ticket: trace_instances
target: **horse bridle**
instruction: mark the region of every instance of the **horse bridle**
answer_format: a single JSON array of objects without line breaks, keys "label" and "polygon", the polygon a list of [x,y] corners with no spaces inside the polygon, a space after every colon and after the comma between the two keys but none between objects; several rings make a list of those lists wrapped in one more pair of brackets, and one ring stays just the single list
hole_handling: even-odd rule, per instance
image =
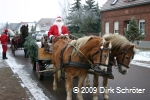
[{"label": "horse bridle", "polygon": [[[95,67],[97,65],[109,66],[105,64],[102,64],[102,55],[104,50],[108,50],[110,55],[111,48],[110,50],[110,48],[104,48],[102,47],[91,56],[90,60],[94,66]],[[98,54],[100,53],[100,59],[99,63],[95,63],[94,65],[93,57]]]},{"label": "horse bridle", "polygon": [[[117,54],[116,57],[123,54],[123,57],[121,62],[117,62],[118,67],[120,68],[122,66],[126,66],[124,67],[129,68],[129,66],[125,65],[124,62],[125,56],[127,52],[133,53],[132,54],[132,60],[134,57],[134,52],[130,50],[126,49],[127,50],[120,52],[122,53]],[[115,58],[115,60],[116,60],[116,59]]]}]

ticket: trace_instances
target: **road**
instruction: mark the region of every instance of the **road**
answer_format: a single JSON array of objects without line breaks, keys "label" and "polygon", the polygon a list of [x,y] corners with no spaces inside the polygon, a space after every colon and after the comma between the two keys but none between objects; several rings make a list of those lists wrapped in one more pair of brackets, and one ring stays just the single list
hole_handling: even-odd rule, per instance
[{"label": "road", "polygon": [[[113,89],[109,95],[110,100],[150,100],[150,69],[139,66],[131,65],[131,67],[127,75],[123,75],[118,72],[117,69],[113,68],[113,73],[115,78],[113,80],[109,79],[108,83],[108,87],[109,89]],[[24,65],[25,65],[24,70],[25,70],[30,74],[32,79],[38,82],[39,87],[43,89],[44,92],[47,97],[51,98],[50,95],[53,95],[55,99],[56,100],[64,100],[66,99],[65,82],[63,79],[58,85],[59,88],[57,92],[54,92],[52,89],[53,80],[53,76],[49,76],[50,73],[53,73],[51,72],[46,72],[45,75],[47,76],[45,76],[43,81],[39,81],[37,76],[36,71],[32,70],[32,66],[29,60],[24,58],[24,54],[23,50],[18,50],[14,53],[16,53],[16,56],[13,58],[16,59],[17,63]],[[124,92],[126,91],[121,91],[124,93],[119,93],[121,89],[126,89],[126,88],[136,90],[135,92],[140,92],[138,93],[127,93],[127,90],[125,94]],[[85,93],[87,94],[83,94],[83,96],[84,100],[92,100],[92,94],[90,93]],[[99,88],[102,87],[102,77],[99,77]],[[99,100],[103,100],[103,98],[101,94],[99,92]],[[74,79],[74,85],[75,87],[77,83],[77,79]],[[76,94],[73,94],[73,100],[76,100]],[[90,77],[91,81],[91,87],[93,82],[92,80],[92,76]],[[8,53],[9,52],[11,52],[9,47]]]}]

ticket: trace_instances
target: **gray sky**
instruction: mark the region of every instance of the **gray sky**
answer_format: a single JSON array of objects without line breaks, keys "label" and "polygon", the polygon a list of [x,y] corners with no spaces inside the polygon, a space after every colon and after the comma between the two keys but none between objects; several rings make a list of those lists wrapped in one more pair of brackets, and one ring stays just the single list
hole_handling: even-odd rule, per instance
[{"label": "gray sky", "polygon": [[[42,18],[55,18],[60,15],[61,17],[61,14],[60,9],[58,4],[58,0],[0,0],[0,23],[7,23],[5,22],[12,23],[18,23],[22,21],[25,22],[31,22],[40,20]],[[108,0],[96,0],[94,1],[99,1],[99,6],[103,6],[101,5],[103,4]],[[85,0],[81,0],[83,1]]]}]

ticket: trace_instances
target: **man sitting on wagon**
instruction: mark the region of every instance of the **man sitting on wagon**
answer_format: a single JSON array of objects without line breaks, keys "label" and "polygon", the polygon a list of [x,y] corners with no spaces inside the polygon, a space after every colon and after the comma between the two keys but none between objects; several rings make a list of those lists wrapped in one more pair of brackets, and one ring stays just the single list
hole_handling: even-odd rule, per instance
[{"label": "man sitting on wagon", "polygon": [[[61,17],[59,16],[58,16],[55,21],[54,23],[50,28],[48,34],[49,39],[50,37],[50,44],[49,42],[47,46],[45,46],[44,50],[47,52],[52,52],[52,42],[55,37],[60,36],[64,36],[69,34],[67,27],[63,24],[65,23],[63,22]],[[50,48],[49,50],[46,49],[49,44]]]}]

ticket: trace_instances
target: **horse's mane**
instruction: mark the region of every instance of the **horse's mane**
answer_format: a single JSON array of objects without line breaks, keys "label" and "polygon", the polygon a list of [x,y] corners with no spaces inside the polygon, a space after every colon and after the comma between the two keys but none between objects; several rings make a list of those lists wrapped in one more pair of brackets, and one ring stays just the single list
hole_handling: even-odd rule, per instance
[{"label": "horse's mane", "polygon": [[69,44],[68,49],[71,45],[75,45],[76,48],[79,49],[84,45],[85,45],[88,40],[94,37],[92,36],[85,36],[81,38],[76,39],[78,40],[73,40],[69,43],[70,45]]},{"label": "horse's mane", "polygon": [[[74,45],[76,49],[77,47],[78,51],[82,46],[86,44],[89,39],[93,38],[93,36],[85,36],[81,38],[76,39],[78,40],[72,40],[69,44],[71,45],[68,45],[66,49],[67,49],[73,45],[73,47]],[[76,50],[74,49],[72,52],[72,54],[74,54]],[[76,53],[77,55],[77,52]]]},{"label": "horse's mane", "polygon": [[104,36],[103,34],[103,39],[104,37],[106,41],[111,41],[112,45],[112,49],[115,48],[120,47],[120,49],[121,49],[128,45],[134,45],[126,39],[127,38],[122,35],[116,34],[105,34]]},{"label": "horse's mane", "polygon": [[53,39],[53,44],[55,44],[59,39],[63,40],[67,41],[65,40],[69,41],[70,40],[68,36],[58,36]]}]

